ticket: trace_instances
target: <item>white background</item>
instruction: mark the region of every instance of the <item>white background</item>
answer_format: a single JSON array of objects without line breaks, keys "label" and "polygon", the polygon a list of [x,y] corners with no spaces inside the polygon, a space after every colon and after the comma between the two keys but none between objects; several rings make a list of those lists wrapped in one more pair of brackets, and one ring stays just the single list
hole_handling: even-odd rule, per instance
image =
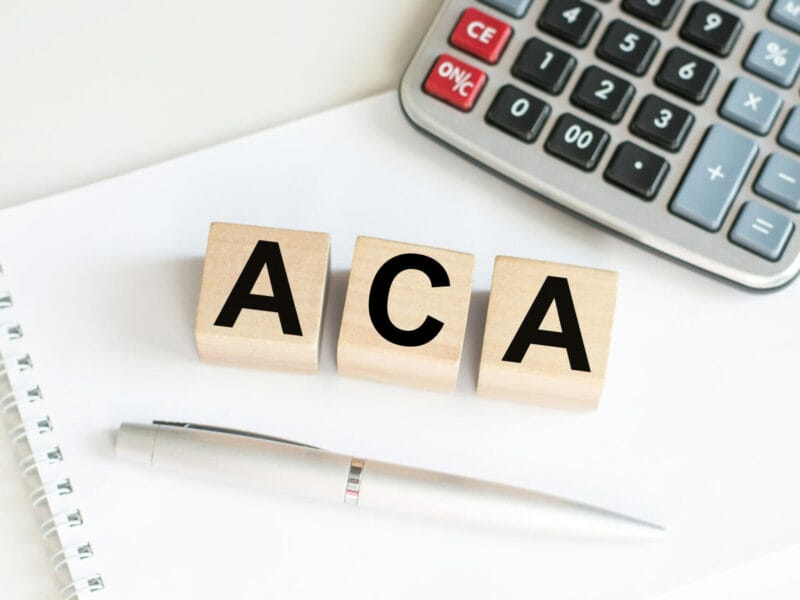
[{"label": "white background", "polygon": [[336,0],[168,0],[74,0],[3,0],[0,4],[0,207],[81,185],[375,93],[393,88],[441,2],[437,0]]}]

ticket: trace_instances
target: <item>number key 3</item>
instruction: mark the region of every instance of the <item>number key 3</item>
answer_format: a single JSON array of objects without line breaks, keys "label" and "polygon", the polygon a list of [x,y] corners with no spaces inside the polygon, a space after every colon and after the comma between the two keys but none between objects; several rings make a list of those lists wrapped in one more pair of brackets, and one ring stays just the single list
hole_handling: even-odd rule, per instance
[{"label": "number key 3", "polygon": [[692,126],[694,121],[693,114],[655,95],[649,95],[644,98],[637,111],[630,126],[631,132],[665,149],[672,151],[679,150]]}]

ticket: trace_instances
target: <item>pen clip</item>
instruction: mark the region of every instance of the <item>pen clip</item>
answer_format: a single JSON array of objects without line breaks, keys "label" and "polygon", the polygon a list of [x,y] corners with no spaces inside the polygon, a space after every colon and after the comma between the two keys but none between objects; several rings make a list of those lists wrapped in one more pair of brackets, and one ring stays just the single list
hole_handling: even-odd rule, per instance
[{"label": "pen clip", "polygon": [[212,426],[189,423],[154,420],[152,425],[164,426],[227,434],[258,439],[275,442],[297,446],[312,449],[319,450],[319,448],[314,446],[282,438],[237,429]]}]

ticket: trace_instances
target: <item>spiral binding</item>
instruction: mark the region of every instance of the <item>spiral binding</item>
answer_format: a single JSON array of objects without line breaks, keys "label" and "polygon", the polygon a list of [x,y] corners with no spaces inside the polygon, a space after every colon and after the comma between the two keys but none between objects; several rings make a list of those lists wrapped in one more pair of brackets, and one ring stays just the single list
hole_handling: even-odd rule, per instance
[{"label": "spiral binding", "polygon": [[[22,419],[20,423],[9,428],[8,432],[13,444],[17,445],[25,443],[32,451],[18,463],[24,477],[37,475],[40,483],[30,494],[31,505],[36,509],[48,505],[48,501],[73,494],[74,490],[72,481],[68,478],[52,479],[49,467],[63,462],[64,458],[59,445],[49,445],[45,442],[55,429],[50,416],[39,416],[25,419],[25,407],[43,400],[42,388],[35,384],[25,384],[17,380],[33,368],[33,360],[29,354],[4,351],[0,356],[0,380],[5,376],[12,390],[0,396],[0,414],[8,414],[16,411]],[[8,347],[15,349],[24,335],[20,322],[3,318],[14,306],[13,296],[3,285],[3,268],[0,264],[0,348]],[[60,532],[83,526],[84,521],[81,511],[76,508],[52,515],[41,524],[42,537],[60,539]],[[94,553],[88,540],[59,549],[50,556],[54,571],[69,571],[68,566],[74,562],[93,559]],[[96,574],[86,577],[74,579],[60,590],[64,600],[77,600],[87,593],[103,590],[105,586],[101,574]],[[35,443],[41,437],[43,444]]]}]

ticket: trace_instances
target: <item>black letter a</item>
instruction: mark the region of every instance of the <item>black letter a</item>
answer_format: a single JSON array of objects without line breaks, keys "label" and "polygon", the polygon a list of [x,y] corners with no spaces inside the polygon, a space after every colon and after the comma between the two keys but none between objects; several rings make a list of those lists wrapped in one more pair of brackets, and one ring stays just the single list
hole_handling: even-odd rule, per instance
[{"label": "black letter a", "polygon": [[[568,283],[566,278],[548,276],[541,288],[504,356],[502,361],[521,363],[529,346],[533,344],[566,348],[571,370],[589,372],[590,368]],[[541,330],[540,326],[550,306],[555,301],[562,332]]]},{"label": "black letter a", "polygon": [[[278,313],[283,334],[301,336],[302,333],[278,242],[259,241],[256,245],[214,324],[216,326],[233,327],[241,311],[247,309],[274,312]],[[251,293],[264,267],[266,265],[274,296],[255,295]]]}]

